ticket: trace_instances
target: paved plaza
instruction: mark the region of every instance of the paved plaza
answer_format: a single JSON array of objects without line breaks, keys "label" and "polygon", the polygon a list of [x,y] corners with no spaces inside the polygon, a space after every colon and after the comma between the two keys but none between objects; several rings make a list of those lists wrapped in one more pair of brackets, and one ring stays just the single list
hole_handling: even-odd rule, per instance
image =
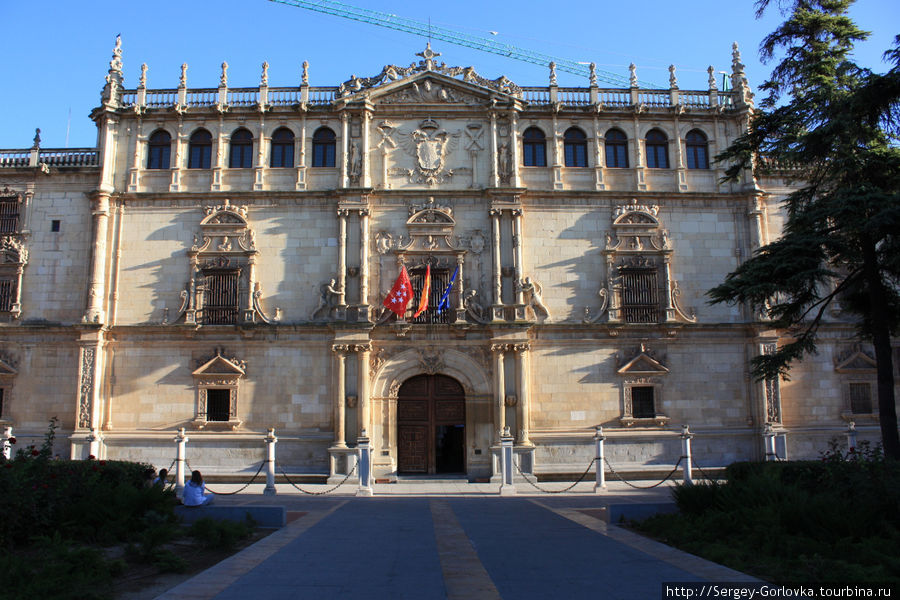
[{"label": "paved plaza", "polygon": [[[603,520],[605,506],[611,503],[649,503],[670,501],[669,489],[635,490],[613,481],[607,494],[593,494],[593,483],[583,482],[566,494],[547,494],[520,482],[517,497],[498,497],[498,485],[454,481],[376,484],[374,498],[355,498],[355,486],[347,485],[328,495],[308,496],[285,484],[279,484],[277,496],[264,496],[256,484],[236,495],[216,497],[218,505],[281,505],[287,508],[289,525],[158,597],[164,599],[309,599],[322,600],[350,598],[383,599],[628,599],[660,598],[661,582],[755,581],[748,576],[654,542]],[[542,488],[555,491],[567,486],[562,483],[546,483]],[[220,484],[209,486],[224,493],[239,487]],[[325,491],[329,486],[303,485],[308,491]]]}]

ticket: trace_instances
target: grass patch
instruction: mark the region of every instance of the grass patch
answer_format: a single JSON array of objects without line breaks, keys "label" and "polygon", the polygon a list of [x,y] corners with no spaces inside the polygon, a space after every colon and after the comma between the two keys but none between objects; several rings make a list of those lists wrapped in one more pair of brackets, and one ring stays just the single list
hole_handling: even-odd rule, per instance
[{"label": "grass patch", "polygon": [[690,486],[679,485],[672,491],[680,513],[659,515],[632,524],[635,529],[686,551],[775,583],[900,583],[900,462],[883,460],[878,452],[867,450],[860,455],[844,456],[834,448],[819,461],[752,463],[735,463],[727,468],[725,483],[701,483]]}]

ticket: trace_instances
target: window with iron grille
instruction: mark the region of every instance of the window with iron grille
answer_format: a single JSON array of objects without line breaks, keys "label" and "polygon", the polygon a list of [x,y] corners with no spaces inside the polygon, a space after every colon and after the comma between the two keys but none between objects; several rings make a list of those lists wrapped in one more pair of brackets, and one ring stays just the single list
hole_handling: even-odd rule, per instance
[{"label": "window with iron grille", "polygon": [[211,270],[205,272],[205,281],[203,313],[205,324],[233,324],[237,322],[239,310],[239,271],[225,270]]},{"label": "window with iron grille", "polygon": [[656,416],[654,393],[654,387],[650,386],[635,386],[631,388],[632,404],[632,416],[637,419],[652,418]]},{"label": "window with iron grille", "polygon": [[1,387],[0,388],[0,418],[2,418],[3,412],[4,397],[5,389]]},{"label": "window with iron grille", "polygon": [[872,395],[871,384],[866,382],[849,383],[849,391],[850,409],[852,414],[870,414],[873,412],[872,401]]},{"label": "window with iron grille", "polygon": [[11,279],[0,279],[0,312],[10,312],[15,299],[15,281]]},{"label": "window with iron grille", "polygon": [[[446,268],[431,268],[431,282],[427,309],[416,318],[412,318],[418,308],[425,281],[426,267],[420,266],[410,269],[409,273],[413,291],[413,299],[408,306],[406,318],[410,323],[420,323],[429,324],[450,323],[455,320],[455,314],[449,307],[442,311],[438,310],[441,299],[450,282],[452,271]],[[454,294],[452,291],[447,301],[450,306],[454,306]]]},{"label": "window with iron grille", "polygon": [[207,421],[229,421],[230,411],[230,401],[231,389],[207,389],[207,413],[206,417]]},{"label": "window with iron grille", "polygon": [[629,323],[659,323],[659,300],[658,273],[655,267],[643,268],[620,268],[621,282],[621,294],[623,319]]},{"label": "window with iron grille", "polygon": [[19,227],[19,212],[20,204],[16,198],[11,199],[4,199],[0,200],[0,234],[9,234],[17,232]]}]

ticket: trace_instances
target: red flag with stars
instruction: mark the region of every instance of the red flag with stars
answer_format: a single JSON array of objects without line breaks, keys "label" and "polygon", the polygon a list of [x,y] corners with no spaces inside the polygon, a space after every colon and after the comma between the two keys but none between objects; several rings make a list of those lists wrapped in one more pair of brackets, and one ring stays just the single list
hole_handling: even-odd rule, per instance
[{"label": "red flag with stars", "polygon": [[395,313],[402,318],[405,313],[408,304],[411,300],[413,295],[412,285],[405,266],[401,266],[401,271],[395,283],[383,302],[384,306]]}]

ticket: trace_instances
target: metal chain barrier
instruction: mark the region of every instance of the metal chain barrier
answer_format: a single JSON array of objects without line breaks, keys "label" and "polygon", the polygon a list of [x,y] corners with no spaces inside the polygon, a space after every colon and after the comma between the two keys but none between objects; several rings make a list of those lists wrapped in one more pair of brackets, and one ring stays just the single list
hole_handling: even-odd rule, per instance
[{"label": "metal chain barrier", "polygon": [[604,460],[612,473],[621,481],[631,487],[637,489],[651,489],[659,486],[669,479],[677,470],[682,461],[686,457],[681,456],[672,470],[661,481],[649,486],[642,486],[636,485],[628,481],[614,469],[607,459],[604,456]]},{"label": "metal chain barrier", "polygon": [[[206,490],[216,495],[221,495],[221,496],[238,494],[251,485],[258,476],[262,469],[265,465],[267,461],[262,461],[257,471],[253,476],[250,481],[243,486],[237,490],[232,492],[217,492],[211,489],[207,485]],[[188,470],[193,471],[188,461],[185,459],[186,467],[187,465]]]},{"label": "metal chain barrier", "polygon": [[359,462],[357,462],[343,480],[331,488],[318,492],[313,492],[305,490],[292,482],[282,467],[281,472],[286,481],[297,490],[305,494],[315,496],[328,494],[334,491],[345,483],[356,470]]},{"label": "metal chain barrier", "polygon": [[717,481],[718,478],[715,479],[711,477],[692,459],[692,463],[694,467],[698,469],[698,470],[705,479],[710,482]]},{"label": "metal chain barrier", "polygon": [[566,488],[559,490],[549,490],[541,487],[535,482],[531,481],[526,473],[522,471],[517,461],[512,461],[515,465],[518,471],[530,485],[539,491],[544,493],[555,494],[567,492],[572,489],[586,477],[592,466],[597,460],[596,456],[589,464],[584,472],[576,481]]}]

